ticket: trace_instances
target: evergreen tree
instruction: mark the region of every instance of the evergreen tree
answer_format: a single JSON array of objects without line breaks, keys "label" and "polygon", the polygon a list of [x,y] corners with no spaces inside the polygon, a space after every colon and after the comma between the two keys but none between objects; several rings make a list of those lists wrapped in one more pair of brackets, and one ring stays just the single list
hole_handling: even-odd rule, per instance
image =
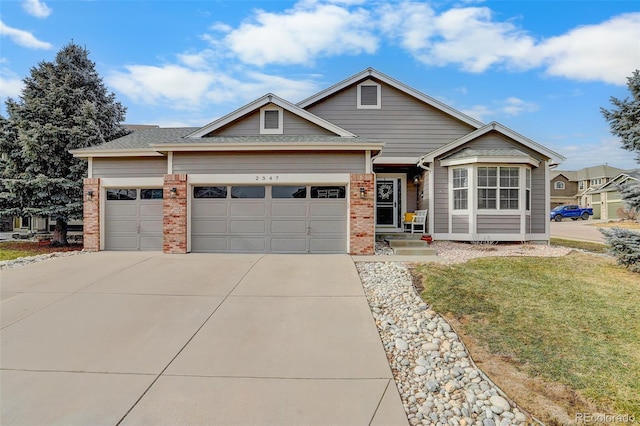
[{"label": "evergreen tree", "polygon": [[[640,163],[640,71],[636,69],[628,80],[628,88],[631,95],[631,99],[620,100],[614,97],[609,100],[616,107],[611,110],[601,109],[603,115],[609,123],[611,133],[621,139],[623,148],[638,154],[637,159]],[[611,247],[611,251],[617,259],[619,263],[624,265],[634,272],[640,272],[640,233],[625,229],[613,228],[611,230],[599,229],[604,235],[607,242]],[[624,202],[628,209],[634,209],[640,212],[640,183],[630,183],[619,188]]]},{"label": "evergreen tree", "polygon": [[82,178],[86,176],[87,165],[85,161],[74,158],[68,151],[104,143],[127,134],[126,130],[120,123],[124,121],[126,108],[116,101],[113,93],[108,92],[89,57],[88,50],[72,42],[61,49],[53,62],[40,62],[24,80],[24,87],[18,100],[9,99],[5,102],[9,118],[0,120],[0,150],[3,154],[3,159],[0,163],[0,216],[16,215],[53,217],[56,221],[53,244],[67,244],[66,236],[68,219],[82,218]]}]

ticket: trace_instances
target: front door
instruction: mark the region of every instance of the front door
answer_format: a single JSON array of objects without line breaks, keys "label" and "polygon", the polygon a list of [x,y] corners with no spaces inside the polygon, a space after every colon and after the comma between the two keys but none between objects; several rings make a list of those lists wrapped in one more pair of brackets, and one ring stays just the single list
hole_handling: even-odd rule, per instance
[{"label": "front door", "polygon": [[376,181],[376,226],[382,227],[397,228],[400,226],[399,218],[400,202],[401,179],[397,178],[378,178]]}]

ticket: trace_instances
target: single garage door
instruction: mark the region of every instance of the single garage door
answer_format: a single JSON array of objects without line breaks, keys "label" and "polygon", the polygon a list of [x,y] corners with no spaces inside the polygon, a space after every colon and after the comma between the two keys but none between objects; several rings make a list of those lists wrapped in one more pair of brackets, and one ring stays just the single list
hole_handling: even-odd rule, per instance
[{"label": "single garage door", "polygon": [[163,250],[163,192],[161,188],[144,188],[128,189],[107,189],[105,205],[105,250],[135,250],[148,251]]},{"label": "single garage door", "polygon": [[254,252],[277,253],[346,253],[347,201],[346,203],[346,186],[299,185],[277,186],[199,186],[193,187],[191,222],[191,252]]}]

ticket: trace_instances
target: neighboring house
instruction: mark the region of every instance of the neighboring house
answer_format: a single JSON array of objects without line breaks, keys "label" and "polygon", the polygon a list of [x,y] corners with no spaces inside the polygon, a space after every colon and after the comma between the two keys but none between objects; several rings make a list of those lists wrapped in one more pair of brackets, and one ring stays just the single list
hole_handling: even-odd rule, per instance
[{"label": "neighboring house", "polygon": [[85,181],[84,238],[86,250],[162,250],[168,253],[203,252],[253,252],[373,254],[376,232],[401,232],[403,213],[428,208],[427,232],[436,240],[549,241],[548,219],[550,168],[564,157],[497,123],[484,124],[376,70],[369,68],[295,105],[270,93],[200,128],[154,128],[136,132],[103,145],[71,151],[77,157],[88,159],[88,177]]},{"label": "neighboring house", "polygon": [[626,209],[622,200],[621,194],[618,187],[631,181],[640,182],[640,169],[636,169],[620,173],[605,184],[596,189],[589,190],[589,195],[592,201],[592,206],[594,210],[594,217],[600,218],[606,220],[615,220],[621,218],[618,213],[619,209]]},{"label": "neighboring house", "polygon": [[560,205],[575,204],[576,202],[576,196],[578,189],[577,172],[573,171],[561,171],[551,170],[551,183],[550,188],[551,192],[550,203],[550,208],[552,209]]},{"label": "neighboring house", "polygon": [[[594,207],[594,219],[600,219],[600,213],[593,204],[592,195],[593,190],[599,188],[624,171],[624,170],[604,164],[585,168],[575,171],[569,171],[553,170],[551,173],[551,208],[565,204],[577,204],[583,207]],[[574,190],[573,194],[569,194],[571,190]]]}]

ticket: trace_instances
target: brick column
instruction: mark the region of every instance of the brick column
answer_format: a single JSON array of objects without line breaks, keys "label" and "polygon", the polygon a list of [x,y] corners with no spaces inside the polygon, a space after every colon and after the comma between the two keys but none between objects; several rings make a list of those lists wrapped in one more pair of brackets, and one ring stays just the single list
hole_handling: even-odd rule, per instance
[{"label": "brick column", "polygon": [[[374,211],[374,174],[351,174],[350,181],[350,254],[357,255],[369,255],[374,254],[375,234]],[[364,188],[366,193],[365,199],[361,198],[360,188]]]},{"label": "brick column", "polygon": [[[88,251],[100,251],[100,178],[84,178],[83,183],[83,239],[84,249]],[[89,201],[87,193],[91,190],[93,195]]]},{"label": "brick column", "polygon": [[[187,174],[171,174],[164,176],[163,199],[163,252],[177,254],[187,252]],[[175,193],[171,191],[174,187],[176,189]]]}]

